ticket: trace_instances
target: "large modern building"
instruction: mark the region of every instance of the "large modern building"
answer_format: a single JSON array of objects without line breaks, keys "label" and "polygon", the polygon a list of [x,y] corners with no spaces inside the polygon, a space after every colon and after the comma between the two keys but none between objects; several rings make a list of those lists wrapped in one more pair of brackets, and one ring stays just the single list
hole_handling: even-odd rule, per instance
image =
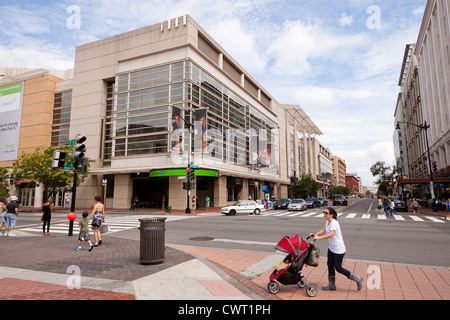
[{"label": "large modern building", "polygon": [[431,161],[436,161],[438,171],[434,175],[437,177],[446,177],[450,176],[450,21],[450,2],[441,0],[429,0],[427,3],[422,24],[414,50],[414,53],[417,58],[418,69],[418,73],[421,80],[421,97],[423,108],[423,117],[431,127],[428,131],[431,157]]},{"label": "large modern building", "polygon": [[[329,150],[321,146],[316,139],[321,132],[300,106],[280,103],[247,72],[204,30],[189,15],[80,46],[76,48],[74,69],[55,77],[45,70],[33,71],[33,77],[50,84],[48,89],[37,89],[45,98],[45,130],[39,131],[46,139],[29,147],[26,143],[26,120],[22,114],[19,153],[29,149],[66,145],[78,134],[86,136],[87,156],[90,162],[89,176],[77,189],[77,207],[92,207],[94,195],[103,195],[102,186],[106,180],[106,208],[129,209],[131,198],[136,197],[144,206],[157,207],[163,203],[173,209],[184,210],[194,195],[198,197],[200,206],[204,206],[206,197],[210,197],[212,206],[223,206],[241,199],[262,199],[269,196],[287,197],[291,177],[309,174],[322,181],[323,191],[327,191],[332,169]],[[15,83],[24,83],[23,110],[27,110],[29,96],[33,94],[26,72],[16,79],[8,74],[0,84],[0,89]],[[182,189],[186,181],[186,169],[189,165],[194,168],[194,188],[188,192]],[[28,205],[41,206],[42,199],[34,199]],[[3,167],[12,167],[13,156],[9,162],[0,162]],[[17,192],[25,192],[22,184]],[[35,187],[34,194],[43,192]],[[59,205],[62,194],[56,199]]]},{"label": "large modern building", "polygon": [[[2,68],[0,74],[0,168],[11,168],[21,154],[32,152],[36,149],[50,147],[52,125],[57,119],[53,120],[54,99],[60,83],[67,79],[71,78],[71,72],[41,69],[13,68]],[[15,181],[9,191],[17,195],[22,206],[42,206],[42,200],[43,186],[31,181]]]},{"label": "large modern building", "polygon": [[[396,123],[401,122],[400,130],[394,134],[394,144],[396,148],[397,166],[402,169],[402,184],[420,188],[429,187],[431,163],[436,162],[437,171],[433,172],[433,181],[444,188],[450,183],[450,135],[450,51],[449,47],[450,41],[450,5],[448,1],[428,0],[417,42],[406,46],[399,84],[401,90],[394,115]],[[429,126],[425,131],[425,123]]]}]

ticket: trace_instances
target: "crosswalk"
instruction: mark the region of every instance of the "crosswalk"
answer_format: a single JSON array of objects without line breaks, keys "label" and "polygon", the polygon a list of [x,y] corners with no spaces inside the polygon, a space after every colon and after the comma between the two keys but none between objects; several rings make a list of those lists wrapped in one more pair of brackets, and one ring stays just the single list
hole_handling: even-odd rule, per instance
[{"label": "crosswalk", "polygon": [[[166,218],[166,223],[169,222],[184,219],[192,219],[197,217],[195,216],[176,216],[154,215],[146,215],[138,216],[134,215],[132,216],[111,216],[107,217],[105,224],[109,227],[108,233],[112,233],[131,229],[140,227],[140,223],[139,219],[156,218]],[[69,224],[68,220],[63,222],[57,222],[51,223],[50,234],[67,234],[69,229]],[[22,227],[24,228],[18,227],[16,229],[21,231],[42,233],[42,225],[41,224],[37,225]],[[78,225],[75,221],[73,230],[73,234],[78,234]],[[92,234],[92,227],[91,229],[90,229]]]},{"label": "crosswalk", "polygon": [[[426,222],[444,223],[447,221],[442,218],[433,216],[425,215],[417,216],[407,213],[397,215],[395,214],[391,217],[392,216],[381,215],[377,212],[371,213],[346,213],[338,212],[338,218],[345,219],[364,219],[387,220],[403,221]],[[260,216],[254,216],[257,217],[295,217],[304,218],[308,217],[317,218],[323,218],[323,213],[321,209],[320,211],[314,210],[310,210],[297,212],[293,211],[285,211],[278,210],[272,211],[262,212]]]}]

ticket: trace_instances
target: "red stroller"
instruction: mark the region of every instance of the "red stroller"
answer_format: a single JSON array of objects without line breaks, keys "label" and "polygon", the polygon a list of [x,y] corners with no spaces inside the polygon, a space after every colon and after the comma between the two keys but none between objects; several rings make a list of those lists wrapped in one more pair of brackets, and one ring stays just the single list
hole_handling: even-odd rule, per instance
[{"label": "red stroller", "polygon": [[[270,277],[270,281],[267,286],[268,290],[273,294],[279,293],[280,287],[278,282],[284,285],[291,285],[296,284],[300,288],[305,288],[308,296],[313,297],[317,295],[317,284],[313,283],[308,283],[306,278],[302,275],[301,271],[306,259],[311,253],[312,246],[297,235],[291,237],[285,236],[275,247],[275,249],[289,254],[284,260],[277,265]],[[312,254],[318,254],[318,251]]]}]

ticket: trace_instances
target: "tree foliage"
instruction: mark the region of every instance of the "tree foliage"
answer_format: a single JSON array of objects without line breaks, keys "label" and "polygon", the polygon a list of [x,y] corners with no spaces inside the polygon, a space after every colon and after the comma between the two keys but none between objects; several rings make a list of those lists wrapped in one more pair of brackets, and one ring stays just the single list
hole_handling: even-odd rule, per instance
[{"label": "tree foliage", "polygon": [[[37,149],[32,153],[25,153],[20,156],[13,169],[15,175],[16,181],[23,180],[30,180],[43,185],[44,187],[44,199],[61,191],[65,188],[73,184],[74,176],[74,171],[64,171],[61,169],[52,169],[53,153],[58,150],[63,151],[67,153],[66,161],[73,161],[72,148],[69,146],[61,146],[60,148],[50,147],[46,149]],[[77,185],[83,182],[87,175],[86,171],[78,173]]]},{"label": "tree foliage", "polygon": [[393,168],[386,166],[386,163],[382,161],[379,161],[372,165],[370,169],[374,177],[377,177],[377,180],[373,183],[378,186],[378,193],[381,194],[388,195],[392,193],[392,182],[395,174],[398,170],[395,167]]},{"label": "tree foliage", "polygon": [[347,196],[349,196],[352,191],[352,189],[348,187],[340,186],[335,186],[334,188],[333,186],[332,193],[333,195],[340,194]]},{"label": "tree foliage", "polygon": [[0,168],[0,197],[3,196],[7,197],[7,199],[10,195],[9,193],[8,182],[9,174],[7,169],[5,168]]},{"label": "tree foliage", "polygon": [[295,194],[303,198],[307,198],[309,196],[313,196],[317,195],[317,192],[320,186],[320,183],[319,183],[312,178],[311,175],[304,175],[301,180],[299,180],[297,184],[293,186],[290,186],[291,190],[294,190]]}]

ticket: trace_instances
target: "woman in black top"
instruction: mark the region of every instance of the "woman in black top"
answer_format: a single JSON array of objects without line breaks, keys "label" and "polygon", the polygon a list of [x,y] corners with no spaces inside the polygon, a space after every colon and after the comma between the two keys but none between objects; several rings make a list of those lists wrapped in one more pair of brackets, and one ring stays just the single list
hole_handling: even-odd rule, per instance
[{"label": "woman in black top", "polygon": [[[48,235],[46,236],[50,236],[49,230],[50,228],[51,214],[53,210],[52,198],[49,198],[47,202],[43,205],[42,211],[44,212],[42,217],[43,225],[43,236]],[[47,233],[45,233],[45,228],[47,224]]]}]

